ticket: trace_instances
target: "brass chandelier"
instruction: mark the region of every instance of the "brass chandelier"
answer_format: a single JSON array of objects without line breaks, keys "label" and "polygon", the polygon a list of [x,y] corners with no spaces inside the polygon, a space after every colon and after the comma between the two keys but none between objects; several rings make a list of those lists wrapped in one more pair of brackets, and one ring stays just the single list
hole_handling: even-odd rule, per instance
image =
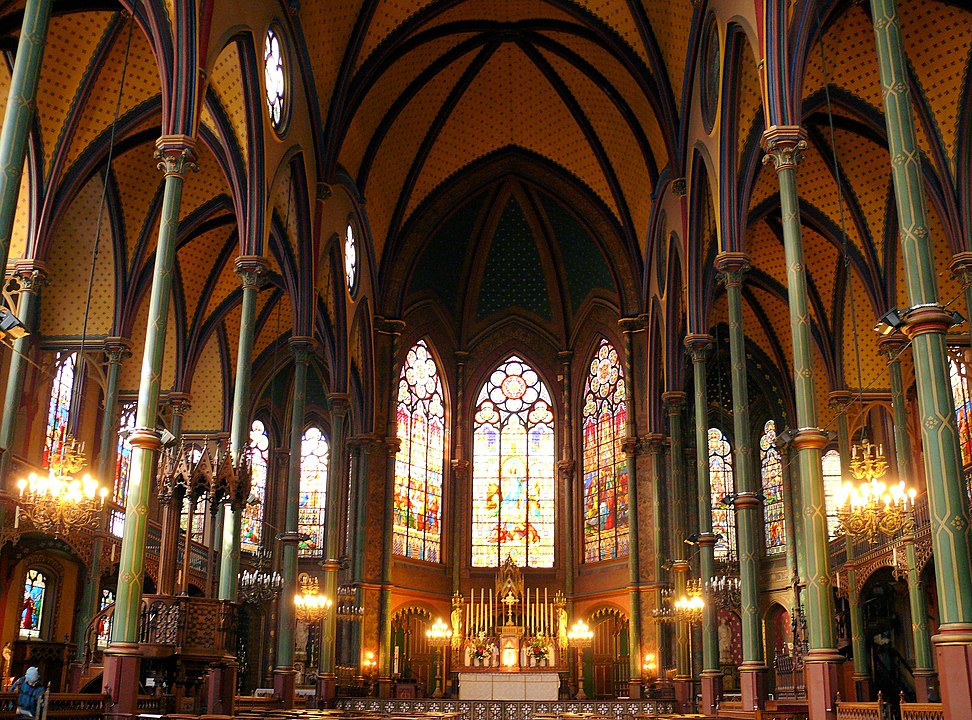
[{"label": "brass chandelier", "polygon": [[333,601],[320,593],[317,578],[311,576],[306,573],[301,573],[298,579],[300,584],[300,592],[294,596],[297,619],[309,624],[322,622],[328,615]]}]

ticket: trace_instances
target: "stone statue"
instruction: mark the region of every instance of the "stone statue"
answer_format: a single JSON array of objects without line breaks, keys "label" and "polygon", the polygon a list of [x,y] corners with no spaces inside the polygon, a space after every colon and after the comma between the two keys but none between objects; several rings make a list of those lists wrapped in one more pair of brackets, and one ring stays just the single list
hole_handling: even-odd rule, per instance
[{"label": "stone statue", "polygon": [[720,624],[718,628],[718,638],[719,658],[720,664],[728,664],[732,662],[732,631],[727,620],[724,616],[720,620]]}]

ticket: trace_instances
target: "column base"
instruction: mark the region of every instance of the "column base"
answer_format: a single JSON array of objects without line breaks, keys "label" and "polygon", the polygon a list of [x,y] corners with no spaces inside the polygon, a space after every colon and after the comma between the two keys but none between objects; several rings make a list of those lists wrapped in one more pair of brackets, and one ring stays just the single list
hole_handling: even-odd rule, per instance
[{"label": "column base", "polygon": [[273,679],[274,695],[279,699],[282,708],[287,709],[294,708],[296,684],[296,671],[291,667],[276,667],[273,672]]},{"label": "column base", "polygon": [[913,673],[915,681],[916,695],[916,702],[921,703],[938,702],[940,697],[938,690],[938,675],[936,671],[928,669],[920,669],[916,668]]},{"label": "column base", "polygon": [[67,675],[67,688],[66,692],[75,694],[80,692],[81,683],[83,671],[83,662],[75,660],[70,663]]},{"label": "column base", "polygon": [[325,673],[318,676],[316,686],[317,708],[327,708],[332,707],[336,694],[336,675],[332,673]]},{"label": "column base", "polygon": [[630,700],[638,700],[642,699],[642,684],[640,679],[631,679],[628,683],[628,696]]},{"label": "column base", "polygon": [[676,676],[673,681],[677,710],[679,714],[686,714],[691,713],[693,704],[692,693],[693,681],[691,676]]},{"label": "column base", "polygon": [[382,699],[387,699],[391,698],[392,692],[392,681],[390,677],[378,677],[378,697]]},{"label": "column base", "polygon": [[211,667],[207,683],[206,691],[208,714],[233,716],[235,709],[235,697],[237,674],[237,664],[231,660]]},{"label": "column base", "polygon": [[867,702],[871,700],[871,681],[869,675],[854,673],[852,677],[854,689],[854,702]]},{"label": "column base", "polygon": [[768,669],[763,663],[744,663],[739,667],[740,686],[743,709],[747,711],[764,708],[768,690]]},{"label": "column base", "polygon": [[831,649],[810,650],[805,659],[805,674],[809,715],[810,720],[836,720],[836,696],[840,689],[838,669],[844,659],[842,655]]},{"label": "column base", "polygon": [[945,719],[967,717],[972,703],[972,625],[958,623],[940,627],[940,633],[932,637],[939,673],[938,678]]},{"label": "column base", "polygon": [[137,644],[114,643],[105,651],[102,687],[102,691],[110,696],[110,703],[105,716],[106,720],[130,720],[138,715],[137,703],[139,694],[141,653]]},{"label": "column base", "polygon": [[698,711],[703,715],[713,717],[717,716],[717,711],[718,705],[722,697],[724,676],[722,672],[717,670],[704,670],[701,675],[701,688],[702,704]]}]

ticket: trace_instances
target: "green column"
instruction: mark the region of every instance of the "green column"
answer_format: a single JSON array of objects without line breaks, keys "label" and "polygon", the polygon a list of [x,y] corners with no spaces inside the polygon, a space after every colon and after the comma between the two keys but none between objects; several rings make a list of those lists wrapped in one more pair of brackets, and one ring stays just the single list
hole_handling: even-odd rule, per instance
[{"label": "green column", "polygon": [[728,317],[733,406],[735,498],[734,502],[737,524],[737,547],[739,561],[743,663],[740,667],[740,683],[742,692],[743,706],[747,710],[763,706],[766,696],[766,673],[759,602],[759,557],[761,548],[762,504],[753,463],[750,421],[741,289],[743,275],[749,268],[749,260],[744,253],[722,252],[716,257],[716,267],[724,276],[728,305]]},{"label": "green column", "polygon": [[795,541],[802,536],[797,524],[799,503],[793,491],[792,475],[790,471],[788,443],[783,441],[777,434],[776,446],[780,453],[783,488],[784,512],[784,524],[786,541],[786,562],[793,591],[793,597],[791,601],[791,616],[799,606],[800,566],[800,543]]},{"label": "green column", "polygon": [[306,388],[309,362],[314,343],[311,337],[295,336],[289,339],[295,363],[289,439],[290,457],[288,468],[284,532],[278,537],[282,544],[281,572],[283,584],[278,603],[276,665],[274,672],[274,689],[287,707],[292,707],[294,699],[294,672],[293,667],[296,614],[293,599],[297,591],[297,554],[300,535],[298,531],[298,509],[300,488],[301,450],[306,399]]},{"label": "green column", "polygon": [[[0,482],[7,482],[14,436],[18,423],[18,412],[21,406],[25,371],[27,366],[27,358],[33,338],[31,334],[14,340],[10,361],[2,418],[0,422],[0,447],[5,451],[0,454]],[[46,270],[41,263],[34,261],[20,261],[15,267],[14,274],[20,286],[17,311],[19,320],[30,333],[34,332],[37,324],[41,288],[46,282]],[[11,490],[14,482],[8,482]]]},{"label": "green column", "polygon": [[[857,577],[855,542],[848,533],[844,538],[846,550],[847,596],[849,608],[854,670],[853,677],[855,694],[854,699],[861,702],[870,700],[870,690],[869,661],[864,633],[864,622]],[[830,393],[830,402],[836,409],[838,444],[841,468],[850,468],[851,458],[851,441],[848,423],[847,410],[853,398],[849,391],[835,391]]]},{"label": "green column", "polygon": [[27,143],[33,118],[37,88],[48,29],[52,0],[27,0],[25,7],[9,90],[2,130],[0,130],[0,268],[6,268],[8,259],[27,148]]},{"label": "green column", "polygon": [[[324,570],[323,594],[336,603],[338,580],[338,572],[340,568],[339,543],[343,526],[340,521],[340,515],[342,491],[347,475],[347,443],[345,435],[345,423],[350,405],[348,395],[340,393],[330,393],[327,398],[331,417],[331,448],[327,480],[327,504],[325,513],[324,550],[323,566]],[[332,609],[323,622],[323,640],[320,670],[332,684],[335,673],[335,646],[337,622],[336,607]]]},{"label": "green column", "polygon": [[[666,553],[665,532],[665,517],[663,500],[666,496],[664,462],[664,436],[659,433],[650,433],[645,437],[646,451],[648,455],[651,482],[652,512],[651,520],[652,526],[652,564],[651,568],[652,590],[652,609],[660,609],[662,605],[661,591],[667,585],[663,578]],[[663,642],[662,623],[656,622],[652,624],[654,638],[648,645],[655,655],[656,669],[659,676],[667,663],[669,649]]]},{"label": "green column", "polygon": [[[236,259],[236,272],[241,276],[242,288],[242,302],[231,427],[230,447],[234,463],[238,463],[249,441],[249,422],[250,388],[253,348],[255,336],[257,295],[262,278],[266,273],[267,265],[265,260],[258,256],[241,256]],[[218,599],[236,601],[239,568],[241,531],[241,508],[231,501],[224,507],[218,594]]]},{"label": "green column", "polygon": [[[704,334],[690,334],[685,338],[685,343],[690,352],[693,364],[696,456],[696,473],[698,489],[698,540],[700,559],[700,577],[704,587],[715,574],[714,547],[716,540],[712,530],[711,488],[708,455],[708,410],[706,357],[713,344],[712,336]],[[713,597],[706,591],[704,595],[705,604],[702,623],[702,688],[703,706],[700,712],[706,715],[714,715],[721,695],[723,676],[719,660],[717,610]]]},{"label": "green column", "polygon": [[803,511],[806,567],[800,570],[806,585],[806,609],[809,649],[806,659],[809,708],[814,719],[834,717],[834,701],[837,691],[837,667],[842,658],[835,648],[834,612],[828,551],[828,530],[821,458],[828,436],[817,427],[816,388],[813,372],[809,308],[796,179],[796,169],[806,145],[806,136],[802,128],[773,126],[764,133],[763,140],[767,153],[764,162],[772,162],[778,174],[788,285],[788,299],[793,350],[793,367],[797,428],[793,440],[800,476]]},{"label": "green column", "polygon": [[[191,550],[191,545],[188,541],[189,533],[185,534],[187,540],[183,546],[183,556],[181,560],[178,556],[178,544],[181,530],[180,525],[182,507],[186,499],[185,489],[168,485],[159,487],[159,499],[162,510],[162,525],[159,570],[158,593],[162,595],[168,595],[187,592]],[[173,447],[180,447],[182,432],[182,424],[185,416],[191,408],[191,394],[173,391],[167,394],[166,402],[170,410],[169,430],[174,437]],[[187,529],[192,527],[192,518],[195,513],[195,500],[190,500],[187,521]]]},{"label": "green column", "polygon": [[195,141],[184,136],[168,136],[158,139],[156,156],[165,175],[164,195],[156,254],[136,414],[136,429],[128,439],[133,449],[126,507],[126,519],[122,543],[114,618],[112,628],[112,644],[132,644],[138,642],[138,629],[145,562],[145,543],[149,512],[149,501],[157,452],[162,447],[156,427],[169,306],[183,181],[186,170],[193,168]]}]

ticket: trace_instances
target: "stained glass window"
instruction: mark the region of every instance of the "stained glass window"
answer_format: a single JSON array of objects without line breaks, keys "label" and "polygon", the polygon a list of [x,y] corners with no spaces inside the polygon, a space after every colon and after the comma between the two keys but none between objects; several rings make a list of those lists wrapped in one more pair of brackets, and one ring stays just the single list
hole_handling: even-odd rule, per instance
[{"label": "stained glass window", "polygon": [[763,434],[760,439],[761,473],[762,492],[764,497],[764,518],[766,551],[768,555],[784,553],[786,543],[783,492],[782,461],[780,453],[775,444],[776,440],[775,422],[771,419],[766,422]]},{"label": "stained glass window", "polygon": [[43,467],[47,468],[51,457],[59,452],[65,437],[68,432],[75,378],[76,352],[57,352],[55,356],[55,375],[51,390],[43,460]]},{"label": "stained glass window", "polygon": [[963,466],[969,466],[972,462],[972,399],[969,388],[968,373],[965,351],[955,348],[949,348],[949,364],[950,378],[959,437]]},{"label": "stained glass window", "polygon": [[116,450],[115,470],[113,500],[117,504],[124,506],[126,502],[129,480],[129,476],[132,453],[132,448],[127,439],[128,435],[127,431],[135,429],[136,413],[136,402],[132,401],[122,405],[119,423],[119,435]]},{"label": "stained glass window", "polygon": [[472,565],[479,567],[496,567],[509,555],[520,567],[552,567],[554,560],[554,420],[549,392],[536,372],[518,357],[512,356],[493,371],[478,395],[474,419],[473,448]]},{"label": "stained glass window", "polygon": [[326,506],[326,488],[328,468],[329,450],[328,441],[319,427],[311,426],[303,434],[301,448],[301,470],[299,502],[298,532],[307,535],[310,539],[299,542],[298,551],[299,556],[321,556],[323,551],[324,525]]},{"label": "stained glass window", "polygon": [[265,70],[266,98],[271,122],[275,130],[279,132],[283,127],[285,119],[286,86],[285,61],[280,40],[274,28],[269,28],[265,38],[265,48],[264,52]]},{"label": "stained glass window", "polygon": [[719,536],[715,546],[715,557],[722,558],[729,556],[735,557],[736,545],[736,520],[732,507],[722,502],[725,497],[734,493],[734,483],[733,464],[731,447],[724,433],[719,428],[710,428],[708,432],[708,448],[710,477],[713,533]]},{"label": "stained glass window", "polygon": [[253,421],[251,426],[249,447],[251,451],[251,501],[246,504],[243,510],[241,520],[241,549],[251,552],[259,551],[262,535],[262,526],[268,470],[269,448],[269,436],[263,421],[258,419]]},{"label": "stained glass window", "polygon": [[349,290],[354,290],[356,284],[357,274],[357,263],[358,265],[356,242],[353,226],[349,223],[346,230],[345,251],[345,268],[347,284]]},{"label": "stained glass window", "polygon": [[[191,540],[198,543],[205,543],[205,523],[209,505],[208,496],[202,496],[197,501],[193,516]],[[180,518],[180,529],[184,532],[187,530],[190,502],[188,498],[183,501]],[[190,452],[194,463],[197,462],[202,454],[203,448],[198,445],[191,445]]]},{"label": "stained glass window", "polygon": [[591,362],[585,388],[582,416],[583,431],[584,533],[585,560],[589,562],[614,558],[628,554],[628,467],[621,446],[625,431],[626,412],[625,399],[625,382],[617,351],[606,339],[602,340]]},{"label": "stained glass window", "polygon": [[839,497],[843,482],[840,455],[835,448],[825,453],[822,458],[822,465],[828,529],[831,538],[836,536],[840,523],[837,517],[837,497]]},{"label": "stained glass window", "polygon": [[397,410],[397,435],[401,443],[396,459],[393,538],[395,554],[432,562],[440,561],[441,506],[442,500],[445,419],[442,385],[436,364],[424,340],[420,340],[409,350],[400,376]]},{"label": "stained glass window", "polygon": [[37,569],[28,569],[25,580],[20,618],[20,628],[19,635],[23,638],[39,638],[43,619],[46,592],[48,583],[45,575]]},{"label": "stained glass window", "polygon": [[[100,617],[98,628],[97,643],[98,647],[105,647],[109,644],[113,615],[108,615]],[[108,589],[102,589],[99,607],[100,612],[115,602],[115,596],[114,592]]]}]

